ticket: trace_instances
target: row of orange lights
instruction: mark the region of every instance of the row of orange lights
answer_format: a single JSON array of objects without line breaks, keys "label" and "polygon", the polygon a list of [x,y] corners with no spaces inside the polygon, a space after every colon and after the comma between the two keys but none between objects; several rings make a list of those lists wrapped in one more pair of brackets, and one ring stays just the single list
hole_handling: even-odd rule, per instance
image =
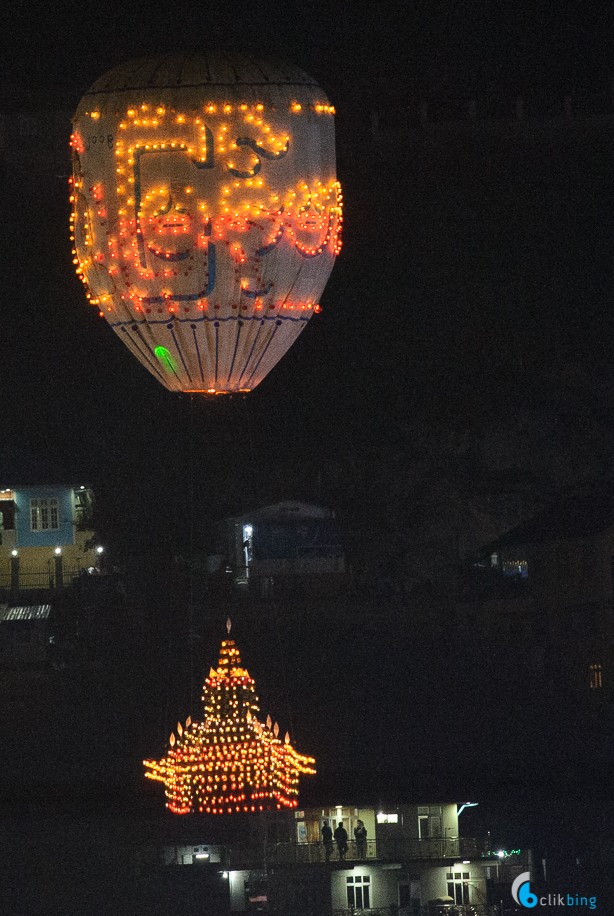
[{"label": "row of orange lights", "polygon": [[[227,102],[223,103],[209,102],[202,106],[202,110],[208,114],[215,114],[219,113],[228,114],[235,112],[246,112],[252,109],[258,112],[267,110],[273,112],[278,110],[277,106],[266,106],[260,102],[248,104],[249,103],[232,104]],[[186,116],[181,114],[177,114],[175,109],[161,105],[155,106],[145,103],[141,105],[128,108],[126,115],[132,119],[138,118],[140,113],[152,112],[163,118],[167,113],[176,114],[176,123],[184,123]],[[311,103],[306,105],[293,99],[287,107],[288,111],[296,114],[306,110],[312,111],[318,114],[328,114],[332,115],[336,114],[334,106],[327,103]],[[104,113],[98,109],[84,113],[93,120],[100,120]],[[114,113],[119,115],[118,110]]]}]

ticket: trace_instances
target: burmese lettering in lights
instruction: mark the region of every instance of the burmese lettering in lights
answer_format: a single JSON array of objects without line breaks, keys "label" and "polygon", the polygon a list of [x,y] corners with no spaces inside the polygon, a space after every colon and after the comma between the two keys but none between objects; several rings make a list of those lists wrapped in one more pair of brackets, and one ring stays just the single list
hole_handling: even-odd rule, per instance
[{"label": "burmese lettering in lights", "polygon": [[169,390],[217,394],[253,390],[283,356],[315,312],[340,246],[341,193],[335,170],[333,109],[316,83],[298,68],[237,56],[163,56],[125,64],[106,74],[85,94],[77,110],[71,142],[74,166],[72,184],[74,262],[90,300],[140,362]]}]

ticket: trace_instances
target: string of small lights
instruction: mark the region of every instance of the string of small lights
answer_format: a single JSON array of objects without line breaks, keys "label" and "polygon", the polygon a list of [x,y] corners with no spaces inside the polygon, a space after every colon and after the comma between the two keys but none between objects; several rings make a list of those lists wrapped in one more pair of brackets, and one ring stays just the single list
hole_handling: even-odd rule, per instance
[{"label": "string of small lights", "polygon": [[[142,364],[168,389],[208,395],[250,391],[263,379],[321,307],[319,299],[341,246],[342,196],[334,164],[334,109],[317,85],[298,72],[290,83],[273,70],[266,84],[249,82],[255,75],[246,61],[237,60],[237,68],[248,66],[250,78],[228,82],[226,63],[196,56],[158,87],[137,67],[118,68],[101,78],[85,95],[75,115],[72,137],[73,175],[71,182],[73,261],[88,298]],[[166,59],[149,61],[151,79],[167,64]]]},{"label": "string of small lights", "polygon": [[202,722],[196,722],[189,718],[170,735],[168,753],[160,760],[144,760],[146,778],[164,783],[167,809],[176,814],[196,813],[222,815],[294,808],[298,805],[299,777],[315,774],[315,758],[298,753],[292,746],[288,732],[281,741],[279,726],[268,717],[264,723],[259,720],[259,701],[255,691],[255,682],[242,665],[239,651],[233,639],[227,638],[221,644],[218,666],[210,671],[203,688],[204,717]]}]

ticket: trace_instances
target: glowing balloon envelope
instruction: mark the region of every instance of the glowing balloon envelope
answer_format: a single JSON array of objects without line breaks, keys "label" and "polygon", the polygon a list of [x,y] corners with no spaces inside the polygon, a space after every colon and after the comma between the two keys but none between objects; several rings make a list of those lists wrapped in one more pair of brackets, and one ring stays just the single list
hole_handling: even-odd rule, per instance
[{"label": "glowing balloon envelope", "polygon": [[340,246],[341,194],[335,173],[333,109],[317,84],[300,69],[247,58],[199,55],[138,60],[116,68],[97,81],[84,96],[75,115],[72,139],[74,166],[72,197],[75,262],[91,301],[142,364],[169,390],[215,394],[252,390],[278,362],[319,307],[319,301]]}]

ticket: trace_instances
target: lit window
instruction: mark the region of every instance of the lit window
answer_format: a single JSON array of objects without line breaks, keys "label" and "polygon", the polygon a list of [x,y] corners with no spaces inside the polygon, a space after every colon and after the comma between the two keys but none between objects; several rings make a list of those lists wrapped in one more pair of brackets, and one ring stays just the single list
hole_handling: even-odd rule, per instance
[{"label": "lit window", "polygon": [[505,559],[502,564],[502,571],[504,575],[512,577],[524,578],[528,578],[529,573],[528,568],[528,563],[526,559],[521,558],[515,559]]},{"label": "lit window", "polygon": [[449,872],[446,874],[447,884],[447,890],[448,896],[452,898],[455,904],[466,905],[470,903],[469,881],[470,877],[470,872]]},{"label": "lit window", "polygon": [[346,878],[347,888],[347,902],[349,910],[358,909],[371,909],[370,896],[370,875],[355,875]]},{"label": "lit window", "polygon": [[47,499],[30,499],[30,509],[31,531],[59,530],[59,525],[58,501],[57,498],[51,498]]},{"label": "lit window", "polygon": [[600,689],[603,685],[603,676],[602,665],[599,663],[594,663],[589,665],[589,685],[590,689]]},{"label": "lit window", "polygon": [[399,817],[398,813],[389,813],[379,812],[376,817],[378,824],[397,824],[399,821]]}]

